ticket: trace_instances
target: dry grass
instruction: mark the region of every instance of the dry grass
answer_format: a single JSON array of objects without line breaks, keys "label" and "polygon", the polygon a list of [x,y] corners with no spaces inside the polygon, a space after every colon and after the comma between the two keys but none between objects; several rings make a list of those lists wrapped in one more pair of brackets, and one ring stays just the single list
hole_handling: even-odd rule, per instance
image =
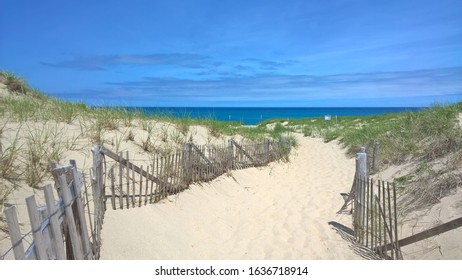
[{"label": "dry grass", "polygon": [[[12,189],[2,185],[1,180],[0,182],[0,213],[3,213],[5,203],[6,203],[8,195],[12,192]],[[2,215],[0,215],[0,231],[5,232],[7,232],[7,227],[4,220],[4,216]]]},{"label": "dry grass", "polygon": [[18,174],[18,167],[17,163],[21,146],[19,143],[19,133],[20,129],[18,129],[14,138],[8,147],[4,147],[2,137],[4,131],[7,123],[5,123],[1,129],[0,127],[0,178],[3,178],[11,180],[17,178]]}]

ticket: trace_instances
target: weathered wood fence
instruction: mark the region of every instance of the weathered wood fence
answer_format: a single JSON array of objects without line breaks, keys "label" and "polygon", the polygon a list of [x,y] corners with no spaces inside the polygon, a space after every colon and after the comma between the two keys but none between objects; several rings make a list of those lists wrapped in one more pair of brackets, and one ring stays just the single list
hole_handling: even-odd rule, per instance
[{"label": "weathered wood fence", "polygon": [[396,186],[387,182],[379,180],[375,181],[369,177],[369,168],[376,166],[373,162],[377,159],[377,152],[378,142],[374,142],[373,157],[372,166],[368,160],[368,155],[365,147],[361,147],[359,151],[356,155],[356,170],[352,187],[349,194],[345,194],[345,203],[337,213],[345,212],[350,204],[352,208],[351,212],[353,217],[353,229],[355,240],[362,245],[371,249],[377,253],[380,258],[385,259],[403,259],[398,240],[398,223],[396,199]]},{"label": "weathered wood fence", "polygon": [[[69,165],[63,166],[51,165],[58,199],[54,198],[52,186],[48,184],[44,189],[46,205],[37,205],[36,196],[31,196],[26,199],[31,228],[28,233],[22,235],[15,205],[6,206],[4,210],[12,246],[1,258],[12,251],[15,259],[69,259],[84,260],[100,259],[101,233],[108,198],[113,209],[135,207],[157,202],[171,194],[175,194],[187,188],[191,183],[209,181],[223,174],[228,170],[244,168],[263,165],[280,158],[290,152],[290,145],[282,137],[280,142],[266,140],[261,143],[241,145],[230,139],[227,146],[198,146],[192,143],[185,143],[182,150],[165,155],[153,155],[152,163],[145,167],[137,165],[130,161],[129,153],[115,153],[102,146],[92,146],[93,166],[90,171],[92,194],[92,200],[89,199],[83,174],[77,170],[75,161],[71,161]],[[34,239],[26,249],[24,242],[31,234]],[[107,169],[106,157],[111,158],[115,163]]]},{"label": "weathered wood fence", "polygon": [[[398,223],[396,201],[396,189],[395,185],[388,182],[361,177],[358,176],[354,185],[353,218],[354,235],[356,240],[363,245],[372,249],[383,259],[403,259],[398,240]],[[386,244],[392,244],[387,248]]]},{"label": "weathered wood fence", "polygon": [[369,169],[377,167],[377,160],[378,142],[375,141],[371,144],[373,153],[372,161],[368,161],[368,155],[365,147],[361,147],[359,151],[356,155],[356,170],[353,184],[350,193],[345,194],[345,203],[337,213],[345,212],[350,204],[352,207],[351,211],[353,218],[354,237],[358,243],[371,249],[380,257],[384,259],[403,259],[403,255],[401,251],[401,247],[417,242],[422,240],[457,228],[462,227],[462,216],[453,220],[423,231],[414,235],[405,238],[399,239],[398,229],[397,190],[395,184],[379,180],[375,181],[369,177]]},{"label": "weathered wood fence", "polygon": [[[89,260],[99,258],[99,248],[92,226],[89,234],[85,212],[86,206],[90,225],[91,220],[88,196],[86,192],[84,179],[82,173],[77,170],[75,161],[71,161],[70,165],[60,167],[55,165],[52,171],[58,196],[58,201],[54,197],[52,186],[47,184],[44,188],[45,205],[37,205],[36,196],[27,197],[26,202],[31,228],[30,232],[23,235],[20,229],[15,205],[7,206],[4,211],[8,227],[10,238],[15,259],[41,260],[66,259]],[[25,250],[23,241],[30,233],[34,237],[32,242]]]},{"label": "weathered wood fence", "polygon": [[[199,146],[189,142],[184,144],[182,150],[165,155],[153,154],[151,163],[146,166],[136,164],[131,160],[128,152],[117,154],[102,146],[93,146],[94,168],[98,173],[93,175],[98,181],[93,184],[102,190],[101,199],[101,205],[105,205],[108,199],[113,209],[121,209],[141,206],[150,203],[155,203],[169,195],[179,193],[195,182],[206,182],[214,179],[232,169],[241,169],[250,167],[261,166],[278,159],[290,151],[290,144],[283,138],[277,142],[266,139],[261,143],[239,144],[233,140],[229,140],[227,145],[217,146]],[[104,164],[106,156],[114,161],[108,169]]]}]

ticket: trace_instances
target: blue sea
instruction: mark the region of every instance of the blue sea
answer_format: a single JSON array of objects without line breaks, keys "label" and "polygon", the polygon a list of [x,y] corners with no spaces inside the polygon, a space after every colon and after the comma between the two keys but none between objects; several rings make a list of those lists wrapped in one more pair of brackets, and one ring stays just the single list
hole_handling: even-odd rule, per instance
[{"label": "blue sea", "polygon": [[143,112],[148,115],[166,115],[178,117],[187,117],[203,119],[204,118],[211,118],[222,121],[236,121],[246,125],[254,125],[266,120],[276,118],[291,119],[323,117],[330,114],[333,118],[343,116],[366,116],[390,113],[395,113],[407,111],[417,111],[424,108],[410,107],[353,107],[345,108],[337,107],[299,108],[253,108],[245,107],[241,108],[235,107],[149,107],[127,107],[126,110],[138,110]]}]

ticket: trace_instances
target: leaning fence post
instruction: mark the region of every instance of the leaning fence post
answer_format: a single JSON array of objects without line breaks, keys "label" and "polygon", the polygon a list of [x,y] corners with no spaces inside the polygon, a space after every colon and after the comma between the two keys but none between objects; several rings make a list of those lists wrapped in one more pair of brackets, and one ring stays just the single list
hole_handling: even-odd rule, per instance
[{"label": "leaning fence post", "polygon": [[52,237],[54,241],[53,244],[57,259],[62,260],[66,259],[64,247],[64,243],[58,218],[58,214],[57,216],[58,211],[55,205],[55,201],[51,185],[47,185],[44,189],[45,198],[46,204],[50,218],[51,231],[53,236]]},{"label": "leaning fence post", "polygon": [[[83,183],[83,178],[81,173],[77,171],[75,161],[71,162],[74,167],[72,170],[73,181],[76,194],[75,200],[77,207],[77,218],[79,222],[80,226],[81,235],[84,257],[86,259],[92,259],[93,257],[90,245],[90,241],[85,217],[84,208],[82,204],[82,200],[81,191]],[[105,201],[104,204],[105,206]]]},{"label": "leaning fence post", "polygon": [[64,204],[64,208],[68,227],[70,235],[70,243],[72,244],[72,248],[74,259],[83,260],[81,239],[79,238],[79,234],[77,230],[75,219],[72,209],[72,206],[76,198],[72,196],[70,189],[66,181],[65,174],[59,176],[59,183],[62,191],[62,195]]},{"label": "leaning fence post", "polygon": [[42,232],[42,225],[37,206],[35,198],[35,195],[33,195],[27,198],[26,197],[26,202],[29,218],[31,224],[32,232],[33,237],[35,246],[35,250],[38,260],[44,260],[48,259],[48,256],[44,239]]},{"label": "leaning fence post", "polygon": [[16,260],[25,260],[25,254],[24,247],[22,242],[22,238],[19,226],[18,218],[16,212],[16,207],[13,205],[6,207],[4,211],[6,217],[6,221],[8,226],[8,230],[13,249],[14,255]]}]

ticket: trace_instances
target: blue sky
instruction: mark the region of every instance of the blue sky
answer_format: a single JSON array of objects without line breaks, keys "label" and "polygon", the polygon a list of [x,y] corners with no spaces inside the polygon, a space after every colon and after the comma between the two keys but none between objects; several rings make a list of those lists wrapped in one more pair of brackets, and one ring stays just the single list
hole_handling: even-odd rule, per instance
[{"label": "blue sky", "polygon": [[0,19],[0,67],[23,77],[33,86],[51,95],[68,100],[85,102],[93,105],[160,106],[268,106],[276,107],[295,106],[301,107],[338,106],[426,106],[436,102],[443,103],[462,101],[462,1],[438,0],[402,1],[344,1],[340,0],[304,1],[201,0],[129,1],[44,1],[1,0]]}]

